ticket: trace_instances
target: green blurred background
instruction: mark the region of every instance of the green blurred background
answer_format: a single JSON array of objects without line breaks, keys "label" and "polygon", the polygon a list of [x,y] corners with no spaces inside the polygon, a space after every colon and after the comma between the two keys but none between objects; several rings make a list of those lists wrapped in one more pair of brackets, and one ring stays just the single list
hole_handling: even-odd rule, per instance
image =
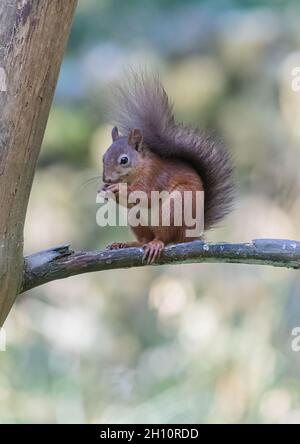
[{"label": "green blurred background", "polygon": [[[0,352],[0,422],[109,423],[130,422],[184,423],[239,422],[300,422],[300,353],[291,351],[292,329],[300,325],[300,272],[258,266],[207,264],[197,264],[110,271],[79,276],[49,284],[20,296],[6,324],[7,352]],[[54,101],[32,190],[25,232],[26,254],[68,242],[76,249],[102,249],[108,242],[132,238],[127,229],[97,227],[96,222],[96,198],[97,180],[88,181],[101,173],[101,157],[110,142],[111,123],[106,120],[107,92],[110,83],[130,64],[146,65],[158,70],[173,101],[178,119],[216,130],[221,134],[233,155],[236,166],[237,197],[234,211],[221,227],[208,234],[208,240],[245,241],[260,237],[300,239],[299,157],[300,153],[300,93],[291,91],[292,68],[300,65],[300,6],[298,1],[156,0],[80,0]]]}]

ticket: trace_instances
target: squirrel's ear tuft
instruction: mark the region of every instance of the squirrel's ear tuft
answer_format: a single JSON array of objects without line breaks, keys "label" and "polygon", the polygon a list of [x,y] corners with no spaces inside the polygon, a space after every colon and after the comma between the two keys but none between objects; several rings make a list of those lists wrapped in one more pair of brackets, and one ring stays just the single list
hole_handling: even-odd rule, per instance
[{"label": "squirrel's ear tuft", "polygon": [[142,150],[143,142],[143,137],[141,131],[138,129],[133,129],[130,133],[128,139],[128,144],[130,145],[138,151],[140,151]]},{"label": "squirrel's ear tuft", "polygon": [[112,130],[112,141],[114,142],[119,136],[118,132],[118,128],[115,126]]}]

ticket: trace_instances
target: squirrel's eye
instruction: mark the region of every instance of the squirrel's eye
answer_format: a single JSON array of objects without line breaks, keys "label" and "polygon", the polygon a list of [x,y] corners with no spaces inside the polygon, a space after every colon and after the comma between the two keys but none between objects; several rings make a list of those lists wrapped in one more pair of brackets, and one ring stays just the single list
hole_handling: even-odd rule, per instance
[{"label": "squirrel's eye", "polygon": [[126,165],[128,163],[129,159],[127,155],[122,155],[121,157],[120,155],[119,162],[121,165]]}]

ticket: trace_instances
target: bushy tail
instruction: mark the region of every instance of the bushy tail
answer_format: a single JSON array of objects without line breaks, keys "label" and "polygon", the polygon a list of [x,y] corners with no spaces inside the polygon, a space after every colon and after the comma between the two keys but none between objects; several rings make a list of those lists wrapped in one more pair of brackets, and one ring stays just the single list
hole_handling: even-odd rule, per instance
[{"label": "bushy tail", "polygon": [[204,184],[205,200],[205,229],[212,228],[229,213],[233,199],[233,191],[232,164],[229,154],[222,143],[216,138],[202,130],[193,129],[180,123],[175,123],[172,106],[158,76],[152,74],[140,72],[132,72],[127,75],[122,83],[115,86],[115,99],[113,114],[114,120],[123,135],[128,135],[132,129],[137,128],[142,131],[145,142],[149,148],[159,156],[168,158],[172,157],[179,158],[189,162],[199,174]]}]

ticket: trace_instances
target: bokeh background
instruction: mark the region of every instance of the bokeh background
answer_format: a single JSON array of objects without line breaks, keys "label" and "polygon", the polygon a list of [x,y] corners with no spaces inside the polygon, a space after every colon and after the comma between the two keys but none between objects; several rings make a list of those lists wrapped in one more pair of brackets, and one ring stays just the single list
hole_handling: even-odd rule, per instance
[{"label": "bokeh background", "polygon": [[[54,282],[20,296],[6,324],[7,352],[0,352],[0,422],[100,423],[141,422],[173,423],[254,422],[300,422],[300,352],[291,351],[292,329],[300,325],[300,275],[297,271],[247,265],[197,264],[108,271]],[[300,6],[298,1],[176,0],[80,0],[77,11],[45,137],[29,205],[25,236],[26,254],[68,242],[76,249],[102,249],[108,242],[132,238],[126,228],[99,228],[96,224],[96,202],[97,176],[101,174],[101,156],[110,142],[111,123],[106,120],[107,94],[110,83],[130,64],[146,64],[160,72],[167,90],[174,102],[178,119],[218,130],[233,154],[236,167],[237,198],[234,211],[221,227],[208,234],[209,241],[246,241],[260,237],[300,239],[300,182],[299,169],[300,147],[300,93],[292,90],[292,69],[300,65]]]}]

